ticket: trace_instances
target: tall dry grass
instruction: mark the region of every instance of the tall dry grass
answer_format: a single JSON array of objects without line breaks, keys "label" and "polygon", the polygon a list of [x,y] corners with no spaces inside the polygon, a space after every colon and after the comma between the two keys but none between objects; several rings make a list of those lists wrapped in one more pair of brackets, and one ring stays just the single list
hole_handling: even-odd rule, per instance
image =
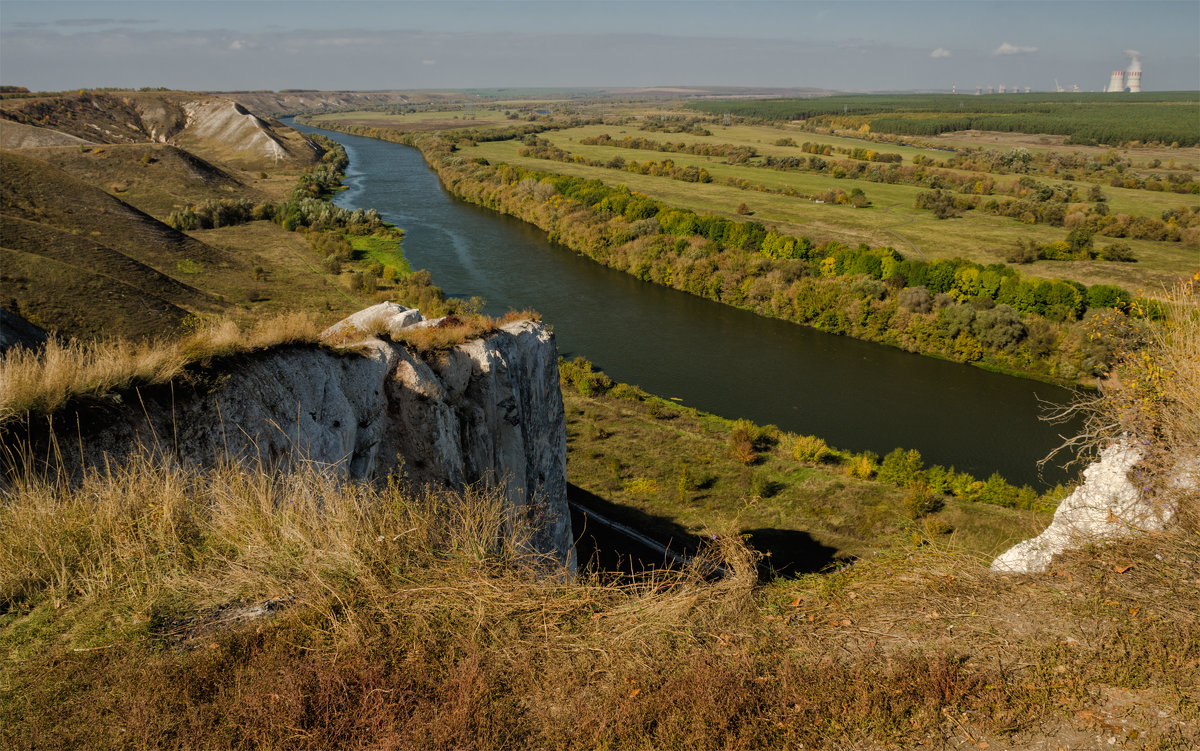
[{"label": "tall dry grass", "polygon": [[[200,747],[378,748],[817,748],[955,746],[968,737],[1004,744],[1053,727],[1059,713],[1088,708],[1098,682],[1141,690],[1161,685],[1171,723],[1196,721],[1195,706],[1169,702],[1196,689],[1200,633],[1185,622],[1193,602],[1175,592],[1168,622],[1148,601],[1195,578],[1194,556],[1119,574],[1107,560],[1083,561],[1073,589],[1066,578],[1049,590],[988,576],[982,566],[926,548],[897,550],[832,574],[758,586],[753,554],[734,536],[719,534],[695,565],[628,580],[545,577],[496,494],[481,486],[461,493],[418,491],[396,483],[378,488],[342,481],[314,468],[286,476],[230,465],[203,474],[144,460],[90,472],[73,486],[29,476],[0,492],[0,746],[49,748]],[[1142,729],[1142,738],[1172,740],[1171,731]]]},{"label": "tall dry grass", "polygon": [[1141,491],[1154,502],[1174,512],[1190,525],[1200,522],[1200,271],[1192,277],[1174,285],[1159,300],[1163,315],[1157,325],[1146,326],[1143,345],[1120,352],[1113,378],[1101,388],[1100,394],[1074,405],[1066,411],[1084,416],[1084,430],[1074,440],[1077,445],[1093,450],[1112,441],[1126,441],[1143,454],[1135,470]]},{"label": "tall dry grass", "polygon": [[321,330],[313,316],[293,313],[264,319],[245,329],[228,318],[207,322],[179,338],[137,341],[114,339],[91,342],[49,340],[43,349],[32,351],[17,347],[0,358],[0,424],[27,412],[52,413],[75,397],[100,395],[140,384],[164,383],[180,376],[191,363],[284,344],[317,342]]}]

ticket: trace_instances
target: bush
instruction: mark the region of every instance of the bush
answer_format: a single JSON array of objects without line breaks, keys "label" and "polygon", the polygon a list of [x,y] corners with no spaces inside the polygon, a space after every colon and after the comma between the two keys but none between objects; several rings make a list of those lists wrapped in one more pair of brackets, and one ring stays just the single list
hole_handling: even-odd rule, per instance
[{"label": "bush", "polygon": [[1013,349],[1026,334],[1026,329],[1019,314],[1012,308],[1004,303],[989,310],[985,310],[978,315],[972,326],[976,336],[984,345],[994,349]]},{"label": "bush", "polygon": [[645,401],[650,395],[638,386],[622,383],[618,383],[609,390],[609,395],[615,398],[633,401]]},{"label": "bush", "polygon": [[728,441],[731,455],[738,461],[747,466],[754,464],[758,461],[758,455],[755,449],[755,439],[756,429],[754,425],[746,420],[737,420],[731,429]]},{"label": "bush", "polygon": [[871,452],[865,452],[862,454],[858,454],[851,457],[845,466],[846,473],[852,477],[860,479],[870,479],[875,473],[877,468],[876,455]]},{"label": "bush", "polygon": [[653,478],[636,478],[623,483],[624,492],[634,495],[646,496],[655,494],[659,492],[659,485]]},{"label": "bush", "polygon": [[825,440],[815,436],[798,436],[792,444],[792,456],[797,461],[816,464],[820,463],[830,456],[832,452]]},{"label": "bush", "polygon": [[1102,260],[1117,262],[1137,262],[1132,250],[1128,244],[1124,243],[1114,243],[1101,249],[1099,256]]},{"label": "bush", "polygon": [[940,509],[942,505],[942,499],[927,484],[920,482],[913,486],[903,503],[903,509],[906,516],[911,519],[915,520]]},{"label": "bush", "polygon": [[906,451],[900,448],[896,448],[885,456],[878,468],[877,480],[902,487],[913,487],[920,481],[923,461],[919,452],[914,449]]},{"label": "bush", "polygon": [[907,288],[901,291],[898,297],[898,304],[905,309],[917,313],[929,313],[933,307],[933,300],[927,288],[923,286],[916,286]]}]

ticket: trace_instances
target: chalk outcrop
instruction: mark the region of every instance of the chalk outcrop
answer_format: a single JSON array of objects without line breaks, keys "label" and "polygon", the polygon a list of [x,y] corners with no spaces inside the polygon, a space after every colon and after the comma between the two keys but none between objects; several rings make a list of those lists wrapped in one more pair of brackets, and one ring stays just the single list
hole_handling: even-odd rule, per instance
[{"label": "chalk outcrop", "polygon": [[1070,495],[1061,502],[1049,527],[1037,537],[1021,542],[995,559],[991,566],[992,572],[1032,573],[1048,571],[1055,556],[1067,550],[1078,548],[1090,543],[1126,538],[1135,534],[1160,530],[1171,521],[1171,509],[1156,507],[1143,499],[1137,487],[1129,478],[1129,474],[1141,457],[1139,450],[1123,443],[1116,443],[1103,451],[1099,459],[1084,470],[1084,482]]},{"label": "chalk outcrop", "polygon": [[7,100],[0,107],[0,139],[5,148],[96,143],[122,144],[152,142],[180,146],[205,158],[248,169],[270,168],[281,163],[291,167],[304,167],[318,162],[324,151],[307,137],[281,123],[257,117],[240,104],[220,96],[182,92],[83,92]]},{"label": "chalk outcrop", "polygon": [[[75,444],[86,447],[83,463],[95,464],[131,453],[139,443],[158,446],[164,454],[183,464],[206,466],[228,459],[285,470],[311,461],[350,478],[380,481],[396,473],[423,484],[454,486],[484,480],[501,487],[512,512],[534,520],[532,546],[561,565],[574,569],[570,516],[567,506],[565,421],[558,378],[557,353],[551,332],[539,322],[522,321],[506,324],[493,334],[423,357],[385,336],[415,325],[437,325],[437,321],[423,321],[418,311],[385,302],[357,314],[328,330],[337,346],[290,346],[248,356],[229,366],[219,366],[217,387],[190,391],[181,386],[140,392],[126,408],[109,408],[82,421],[84,437],[77,441],[74,418],[60,443],[68,453]],[[64,457],[66,467],[79,457]]]}]

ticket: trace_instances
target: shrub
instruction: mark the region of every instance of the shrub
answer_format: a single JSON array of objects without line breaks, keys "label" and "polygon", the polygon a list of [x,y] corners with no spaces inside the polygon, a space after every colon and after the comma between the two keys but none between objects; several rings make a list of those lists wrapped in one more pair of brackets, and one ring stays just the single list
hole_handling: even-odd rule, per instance
[{"label": "shrub", "polygon": [[875,473],[877,468],[876,455],[871,452],[865,452],[862,454],[853,455],[845,465],[845,470],[848,475],[860,479],[870,479]]},{"label": "shrub", "polygon": [[830,456],[832,452],[825,440],[818,437],[804,435],[806,436],[797,436],[792,446],[792,456],[797,461],[808,463],[820,463]]},{"label": "shrub", "polygon": [[773,497],[782,489],[782,485],[769,479],[765,474],[760,472],[754,474],[751,479],[750,487],[750,491],[753,496],[765,499]]},{"label": "shrub", "polygon": [[747,466],[757,463],[758,455],[755,449],[755,438],[756,428],[748,420],[737,420],[731,429],[728,441],[731,455],[738,461]]},{"label": "shrub", "polygon": [[911,519],[915,520],[940,509],[942,505],[941,498],[926,483],[920,482],[913,486],[903,503],[903,509],[906,516]]},{"label": "shrub", "polygon": [[1102,260],[1117,262],[1137,262],[1132,250],[1128,244],[1124,243],[1114,243],[1101,249],[1099,256]]},{"label": "shrub", "polygon": [[609,390],[609,395],[615,398],[631,401],[645,401],[650,395],[638,386],[624,383],[618,383]]},{"label": "shrub", "polygon": [[906,451],[900,448],[896,448],[884,457],[879,467],[877,476],[880,481],[903,487],[914,487],[921,479],[921,472],[923,465],[923,461],[919,452],[914,449]]},{"label": "shrub", "polygon": [[898,300],[898,304],[905,309],[917,313],[929,313],[933,307],[933,300],[927,288],[923,286],[917,286],[904,289],[899,293]]},{"label": "shrub", "polygon": [[659,492],[659,485],[653,478],[636,478],[623,483],[623,489],[628,493],[634,495],[647,496],[655,494]]},{"label": "shrub", "polygon": [[1019,314],[1012,308],[1004,303],[993,308],[982,312],[977,316],[972,326],[975,335],[984,345],[994,349],[1011,349],[1017,345],[1026,334],[1026,329]]}]

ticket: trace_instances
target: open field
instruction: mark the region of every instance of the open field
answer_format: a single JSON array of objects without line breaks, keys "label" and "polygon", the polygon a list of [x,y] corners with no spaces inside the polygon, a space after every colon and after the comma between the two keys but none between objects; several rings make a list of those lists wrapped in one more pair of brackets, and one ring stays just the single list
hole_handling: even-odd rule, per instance
[{"label": "open field", "polygon": [[501,124],[506,121],[506,116],[500,111],[483,107],[476,108],[465,105],[445,110],[429,110],[407,113],[397,113],[365,111],[316,115],[311,118],[311,122],[315,127],[320,127],[321,122],[331,120],[356,125],[364,125],[368,127],[395,127],[416,132],[422,132],[481,127]]},{"label": "open field", "polygon": [[[1067,230],[1043,224],[1027,225],[1009,218],[968,211],[957,218],[939,221],[929,212],[912,207],[916,196],[924,188],[723,164],[719,157],[578,145],[577,140],[603,132],[620,133],[620,129],[592,126],[542,134],[555,145],[594,159],[605,159],[620,155],[628,161],[671,160],[678,165],[697,165],[713,173],[713,183],[687,183],[663,177],[520,156],[517,141],[486,142],[464,149],[463,154],[515,164],[531,169],[598,179],[610,185],[623,185],[668,204],[736,219],[737,206],[744,201],[754,213],[752,218],[785,233],[807,236],[816,242],[834,240],[850,245],[892,246],[908,257],[925,259],[964,258],[984,264],[1000,262],[1020,238],[1044,244],[1063,239]],[[1200,251],[1175,243],[1126,239],[1140,262],[1127,264],[1099,261],[1040,261],[1025,267],[1029,274],[1076,280],[1085,284],[1118,283],[1131,288],[1154,289],[1188,272],[1200,262]],[[727,176],[778,189],[792,188],[809,194],[837,187],[848,192],[859,187],[872,202],[867,209],[816,203],[803,198],[753,191],[720,184]],[[1197,205],[1197,197],[1108,188],[1121,207],[1160,214],[1160,206]],[[696,140],[676,134],[647,134],[660,140]],[[718,143],[729,142],[719,132],[710,139]],[[1096,238],[1101,246],[1108,238]]]},{"label": "open field", "polygon": [[727,114],[770,121],[806,120],[816,124],[869,129],[875,132],[915,135],[927,135],[972,129],[1038,134],[1050,133],[1068,136],[1079,143],[1096,142],[1111,145],[1134,141],[1196,146],[1200,138],[1195,128],[1196,92],[1144,92],[1130,96],[1105,93],[1048,93],[967,95],[943,94],[851,95],[799,99],[713,100],[689,103],[691,109],[712,114]]}]

